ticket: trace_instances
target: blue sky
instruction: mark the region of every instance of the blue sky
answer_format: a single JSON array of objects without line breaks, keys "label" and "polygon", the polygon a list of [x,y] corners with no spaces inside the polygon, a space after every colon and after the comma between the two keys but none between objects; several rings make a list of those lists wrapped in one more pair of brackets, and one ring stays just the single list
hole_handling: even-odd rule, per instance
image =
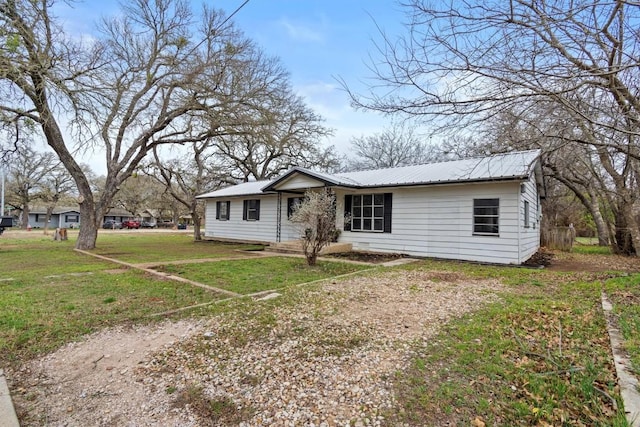
[{"label": "blue sky", "polygon": [[[376,24],[393,33],[399,32],[404,18],[399,6],[393,1],[335,0],[250,0],[234,17],[235,22],[250,37],[263,47],[267,53],[280,57],[289,72],[295,89],[315,111],[324,117],[328,126],[337,130],[329,142],[345,152],[350,138],[380,131],[388,120],[373,112],[356,112],[350,105],[348,97],[335,78],[341,77],[356,91],[364,89],[364,82],[373,75],[367,67],[370,54],[375,54],[375,47],[372,39],[381,39]],[[243,0],[227,0],[213,3],[230,13],[241,4]]]},{"label": "blue sky", "polygon": [[[396,34],[402,31],[403,12],[396,2],[389,0],[251,0],[233,16],[233,21],[268,54],[279,57],[290,74],[294,90],[306,99],[308,105],[325,118],[327,126],[335,130],[335,135],[327,140],[327,144],[335,145],[341,153],[347,153],[351,137],[371,134],[382,130],[390,120],[372,112],[357,112],[350,105],[349,98],[337,81],[337,77],[344,79],[356,92],[365,90],[365,82],[372,77],[372,73],[367,67],[370,55],[377,56],[373,40],[380,40],[378,26],[390,34]],[[74,10],[64,10],[65,28],[69,32],[92,33],[95,21],[102,15],[112,15],[118,12],[118,3],[112,0],[102,1],[88,1],[73,3]],[[244,0],[207,1],[207,3],[230,14],[240,6]],[[194,1],[194,9],[202,3]]]}]

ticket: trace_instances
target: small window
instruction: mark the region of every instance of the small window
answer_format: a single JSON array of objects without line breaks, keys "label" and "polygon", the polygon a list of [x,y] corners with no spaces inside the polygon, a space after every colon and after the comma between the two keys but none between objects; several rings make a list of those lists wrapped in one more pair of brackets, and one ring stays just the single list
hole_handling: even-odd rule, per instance
[{"label": "small window", "polygon": [[230,201],[219,201],[217,202],[216,203],[216,219],[218,220],[222,220],[224,221],[229,220],[230,216],[229,214],[230,208]]},{"label": "small window", "polygon": [[530,210],[529,212],[530,206],[529,201],[524,201],[524,227],[526,228],[530,228]]},{"label": "small window", "polygon": [[303,202],[304,202],[305,198],[303,197],[292,197],[287,199],[287,218],[290,219],[293,214],[294,211],[297,207],[299,205]]},{"label": "small window", "polygon": [[244,200],[243,220],[250,221],[258,221],[260,216],[260,199],[251,199],[249,200]]},{"label": "small window", "polygon": [[77,215],[65,215],[65,222],[70,223],[74,223],[79,222],[79,216]]},{"label": "small window", "polygon": [[490,199],[474,199],[473,226],[473,233],[480,235],[499,235],[499,198],[492,198]]}]

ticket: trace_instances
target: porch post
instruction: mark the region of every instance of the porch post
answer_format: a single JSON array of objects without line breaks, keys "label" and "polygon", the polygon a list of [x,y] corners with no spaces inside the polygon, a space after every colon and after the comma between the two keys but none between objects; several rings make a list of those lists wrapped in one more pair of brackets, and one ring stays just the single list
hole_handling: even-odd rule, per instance
[{"label": "porch post", "polygon": [[281,242],[281,220],[282,214],[281,216],[282,210],[281,206],[282,200],[282,196],[281,192],[277,192],[277,213],[276,234],[276,242]]}]

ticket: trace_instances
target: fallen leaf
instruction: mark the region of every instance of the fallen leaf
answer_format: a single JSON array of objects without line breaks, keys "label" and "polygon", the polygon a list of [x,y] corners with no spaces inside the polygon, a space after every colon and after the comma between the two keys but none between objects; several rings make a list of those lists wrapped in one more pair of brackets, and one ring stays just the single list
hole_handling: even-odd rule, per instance
[{"label": "fallen leaf", "polygon": [[477,427],[485,427],[486,425],[482,418],[477,416],[472,422],[472,426]]}]

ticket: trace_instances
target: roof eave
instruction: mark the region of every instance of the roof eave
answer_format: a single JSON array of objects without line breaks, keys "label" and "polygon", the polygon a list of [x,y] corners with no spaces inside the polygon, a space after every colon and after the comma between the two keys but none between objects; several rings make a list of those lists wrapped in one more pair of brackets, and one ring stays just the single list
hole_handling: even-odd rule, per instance
[{"label": "roof eave", "polygon": [[346,188],[363,189],[379,188],[402,187],[431,186],[436,185],[451,185],[471,183],[485,183],[494,182],[517,181],[521,181],[529,179],[527,175],[523,175],[521,176],[495,177],[493,178],[482,178],[469,180],[469,179],[443,181],[418,182],[406,183],[393,183],[373,185],[365,185],[348,187]]},{"label": "roof eave", "polygon": [[231,194],[216,196],[210,196],[206,194],[198,196],[196,196],[196,199],[223,199],[239,197],[261,196],[277,194],[277,191],[262,191],[260,192],[249,193],[237,194]]},{"label": "roof eave", "polygon": [[285,181],[295,174],[299,174],[319,181],[325,184],[325,186],[333,186],[342,185],[342,183],[335,181],[329,180],[324,177],[319,176],[310,171],[297,168],[293,168],[277,179],[269,184],[262,188],[263,191],[278,191],[275,187],[281,183]]}]

